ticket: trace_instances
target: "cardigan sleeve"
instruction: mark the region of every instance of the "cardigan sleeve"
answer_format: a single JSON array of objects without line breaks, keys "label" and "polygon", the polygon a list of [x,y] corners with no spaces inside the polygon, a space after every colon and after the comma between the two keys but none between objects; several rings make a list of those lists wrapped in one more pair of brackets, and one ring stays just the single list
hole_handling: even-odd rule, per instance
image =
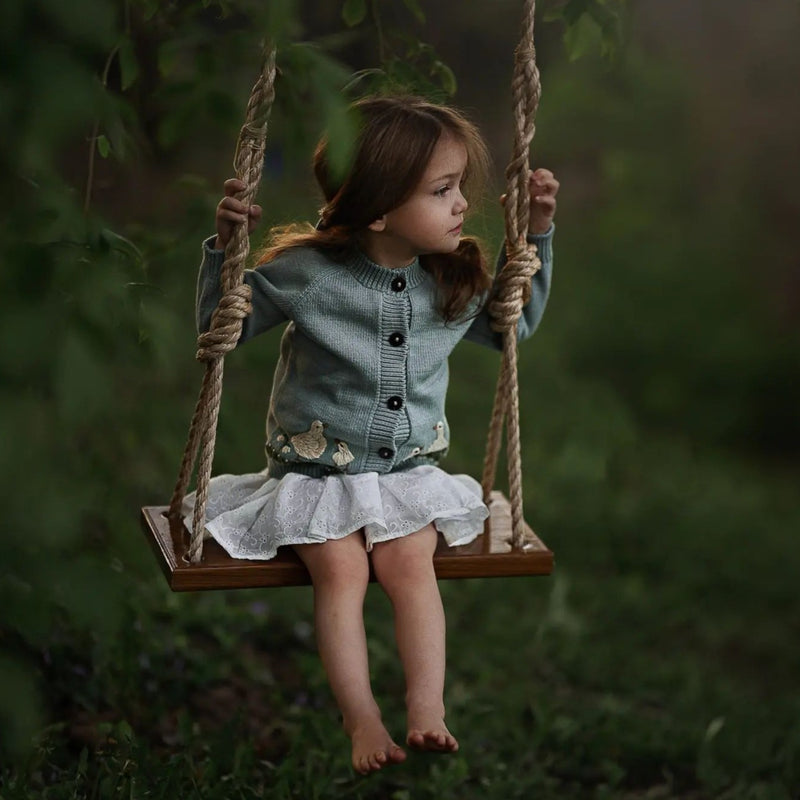
[{"label": "cardigan sleeve", "polygon": [[[243,282],[252,288],[252,312],[244,319],[239,344],[290,319],[295,305],[309,284],[309,271],[305,266],[302,254],[297,251],[281,255],[269,263],[243,271]],[[196,320],[198,333],[209,330],[212,316],[221,298],[220,278],[224,257],[224,251],[212,249],[216,237],[211,237],[203,242],[203,256],[198,277],[196,301]]]},{"label": "cardigan sleeve", "polygon": [[[532,289],[530,301],[523,309],[518,323],[517,337],[518,343],[532,335],[542,318],[549,295],[552,277],[553,257],[552,242],[555,228],[553,224],[544,234],[528,235],[527,242],[537,245],[537,252],[542,264],[541,269],[532,277]],[[488,310],[488,304],[484,304],[467,331],[464,338],[498,350],[502,350],[502,334],[491,329],[491,316]],[[498,258],[497,274],[506,262],[505,248],[502,248]]]}]

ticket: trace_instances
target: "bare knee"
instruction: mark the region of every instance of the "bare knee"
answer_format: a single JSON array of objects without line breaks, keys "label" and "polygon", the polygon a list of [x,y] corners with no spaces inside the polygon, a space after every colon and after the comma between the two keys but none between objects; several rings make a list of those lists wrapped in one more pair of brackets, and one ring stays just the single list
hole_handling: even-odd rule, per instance
[{"label": "bare knee", "polygon": [[357,532],[339,540],[331,540],[318,544],[296,545],[294,549],[309,571],[315,589],[331,588],[336,589],[365,590],[369,579],[369,563],[361,532]]},{"label": "bare knee", "polygon": [[436,579],[433,564],[433,556],[436,546],[437,534],[433,526],[429,525],[417,532],[405,537],[376,544],[372,552],[372,562],[376,577],[390,598],[401,592],[413,591],[421,584],[427,584]]}]

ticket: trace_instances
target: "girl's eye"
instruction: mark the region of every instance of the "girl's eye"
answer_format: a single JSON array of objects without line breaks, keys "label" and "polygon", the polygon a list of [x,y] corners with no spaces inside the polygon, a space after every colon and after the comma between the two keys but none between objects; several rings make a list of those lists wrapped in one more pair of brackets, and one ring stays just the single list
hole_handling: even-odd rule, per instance
[{"label": "girl's eye", "polygon": [[442,197],[446,195],[450,188],[450,187],[451,186],[447,185],[435,190],[434,195],[438,197]]}]

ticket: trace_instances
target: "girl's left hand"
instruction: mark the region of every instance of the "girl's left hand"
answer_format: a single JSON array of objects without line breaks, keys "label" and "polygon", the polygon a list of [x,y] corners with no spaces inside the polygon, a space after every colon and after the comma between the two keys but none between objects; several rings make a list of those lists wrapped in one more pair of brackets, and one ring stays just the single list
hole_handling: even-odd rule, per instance
[{"label": "girl's left hand", "polygon": [[556,209],[556,196],[560,185],[550,170],[541,168],[531,172],[529,180],[530,203],[529,234],[542,234],[546,232],[552,223]]}]

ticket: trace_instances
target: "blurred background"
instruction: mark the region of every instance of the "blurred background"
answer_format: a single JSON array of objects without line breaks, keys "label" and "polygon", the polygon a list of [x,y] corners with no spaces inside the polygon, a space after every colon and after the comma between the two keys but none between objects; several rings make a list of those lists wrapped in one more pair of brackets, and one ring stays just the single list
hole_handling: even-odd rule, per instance
[{"label": "blurred background", "polygon": [[[210,234],[266,30],[278,40],[280,75],[260,198],[268,224],[314,217],[319,203],[307,165],[313,143],[323,128],[342,129],[343,86],[356,93],[394,81],[465,108],[486,134],[496,161],[495,183],[471,226],[496,251],[503,237],[498,197],[511,146],[510,77],[522,2],[211,0],[160,3],[154,0],[5,0],[0,11],[0,176],[5,202],[0,221],[0,468],[5,514],[0,562],[0,798],[42,797],[679,798],[800,798],[800,500],[800,237],[799,4],[793,0],[540,0],[536,36],[543,87],[532,160],[560,178],[554,287],[543,325],[520,352],[526,516],[557,557],[552,578],[442,583],[449,624],[449,718],[463,748],[447,760],[420,759],[364,782],[349,772],[346,742],[314,651],[310,591],[301,589],[177,596],[169,593],[139,527],[139,508],[168,503],[203,370],[194,359],[194,284],[202,237]],[[280,331],[229,355],[214,471],[245,472],[262,468],[262,430]],[[448,413],[455,437],[446,468],[480,475],[498,356],[465,343],[454,355]],[[367,621],[375,683],[391,726],[402,731],[402,686],[385,598],[370,590]]]}]

